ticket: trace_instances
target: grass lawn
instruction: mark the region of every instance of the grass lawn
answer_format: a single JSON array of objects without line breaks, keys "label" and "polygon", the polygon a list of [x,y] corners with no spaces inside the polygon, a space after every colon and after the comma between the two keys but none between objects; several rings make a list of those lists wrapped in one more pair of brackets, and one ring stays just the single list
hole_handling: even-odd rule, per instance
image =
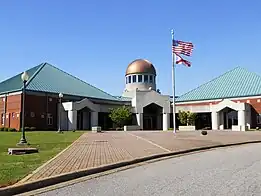
[{"label": "grass lawn", "polygon": [[26,132],[27,143],[30,143],[30,147],[35,147],[39,149],[39,153],[22,155],[7,155],[8,148],[13,147],[17,147],[16,145],[19,141],[21,137],[21,132],[0,132],[0,187],[6,186],[15,183],[20,180],[31,172],[54,156],[65,148],[78,138],[78,137],[85,132],[64,132],[63,134],[59,134],[54,131],[35,131],[33,132]]}]

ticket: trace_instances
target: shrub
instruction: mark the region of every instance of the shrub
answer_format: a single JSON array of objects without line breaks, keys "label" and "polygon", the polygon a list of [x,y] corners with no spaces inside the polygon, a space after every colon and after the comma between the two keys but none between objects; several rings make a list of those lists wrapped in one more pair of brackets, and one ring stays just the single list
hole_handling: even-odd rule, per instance
[{"label": "shrub", "polygon": [[204,130],[202,131],[201,132],[202,135],[207,135],[207,131]]},{"label": "shrub", "polygon": [[16,132],[16,129],[14,128],[8,128],[8,131],[11,132]]},{"label": "shrub", "polygon": [[122,128],[124,125],[125,124],[132,119],[132,117],[131,108],[127,106],[123,106],[121,107],[110,109],[110,113],[109,116],[111,119],[116,125],[118,127]]},{"label": "shrub", "polygon": [[195,125],[195,121],[197,117],[197,114],[195,113],[193,113],[189,111],[182,111],[180,110],[178,114],[178,119],[179,119],[181,124],[184,125],[189,126],[193,126]]},{"label": "shrub", "polygon": [[7,132],[9,129],[10,128],[4,127],[4,131]]},{"label": "shrub", "polygon": [[0,127],[0,131],[4,131],[4,127]]}]

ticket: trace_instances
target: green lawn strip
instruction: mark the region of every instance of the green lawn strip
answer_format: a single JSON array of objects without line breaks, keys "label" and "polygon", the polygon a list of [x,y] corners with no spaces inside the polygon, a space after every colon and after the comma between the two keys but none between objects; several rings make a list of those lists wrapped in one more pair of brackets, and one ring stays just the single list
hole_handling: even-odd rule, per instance
[{"label": "green lawn strip", "polygon": [[15,183],[20,180],[26,176],[41,165],[53,157],[69,145],[85,132],[78,131],[74,132],[66,132],[59,134],[54,131],[35,131],[33,132],[26,132],[26,138],[31,147],[35,147],[39,149],[39,153],[22,155],[7,155],[8,148],[13,147],[17,147],[16,145],[19,141],[21,136],[21,132],[0,132],[0,187],[6,186]]}]

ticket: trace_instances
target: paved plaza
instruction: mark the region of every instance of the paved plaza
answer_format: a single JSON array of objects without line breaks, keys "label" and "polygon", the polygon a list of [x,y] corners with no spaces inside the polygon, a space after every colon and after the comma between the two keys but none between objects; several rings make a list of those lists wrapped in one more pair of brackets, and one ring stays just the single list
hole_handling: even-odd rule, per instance
[{"label": "paved plaza", "polygon": [[64,151],[18,183],[30,182],[53,176],[84,169],[90,169],[95,167],[134,159],[152,155],[177,151],[206,146],[212,146],[216,145],[261,140],[261,132],[246,132],[212,131],[211,130],[207,136],[202,136],[199,131],[191,132],[180,132],[175,134],[170,131],[163,132],[161,131],[141,131],[123,132],[107,131],[109,132],[95,133],[88,132],[84,134],[78,139],[68,148]]}]

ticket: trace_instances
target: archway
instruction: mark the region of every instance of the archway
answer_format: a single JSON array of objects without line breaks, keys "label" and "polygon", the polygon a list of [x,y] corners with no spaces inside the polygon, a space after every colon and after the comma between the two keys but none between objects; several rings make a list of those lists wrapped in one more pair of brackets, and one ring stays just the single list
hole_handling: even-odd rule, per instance
[{"label": "archway", "polygon": [[161,130],[163,127],[162,121],[163,119],[162,113],[163,109],[162,107],[154,103],[151,103],[143,108],[143,129],[146,130]]},{"label": "archway", "polygon": [[223,108],[223,109],[219,111],[219,116],[221,129],[232,129],[233,124],[234,125],[238,125],[238,112],[235,110],[230,108],[230,107],[227,107]]},{"label": "archway", "polygon": [[77,111],[77,130],[91,130],[91,110],[87,107],[85,107]]}]

